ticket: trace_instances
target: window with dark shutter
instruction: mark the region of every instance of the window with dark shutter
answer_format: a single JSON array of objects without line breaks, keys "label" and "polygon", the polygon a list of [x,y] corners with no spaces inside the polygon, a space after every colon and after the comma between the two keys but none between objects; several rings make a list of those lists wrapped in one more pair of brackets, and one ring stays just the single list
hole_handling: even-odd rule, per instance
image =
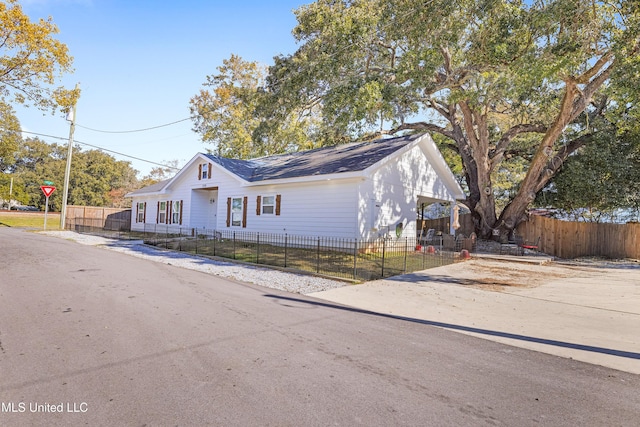
[{"label": "window with dark shutter", "polygon": [[143,217],[143,222],[147,223],[146,222],[146,209],[147,203],[145,202],[144,201]]},{"label": "window with dark shutter", "polygon": [[202,176],[202,164],[199,164],[198,179],[199,180],[201,180]]},{"label": "window with dark shutter", "polygon": [[273,215],[275,212],[275,196],[272,195],[268,196],[266,195],[262,197],[262,202],[261,213],[265,215]]},{"label": "window with dark shutter", "polygon": [[245,228],[246,228],[247,222],[247,212],[248,198],[246,195],[243,199],[243,204],[242,223],[242,227]]},{"label": "window with dark shutter", "polygon": [[261,213],[261,196],[257,196],[256,201],[256,214],[258,217]]},{"label": "window with dark shutter", "polygon": [[281,195],[276,195],[276,202],[275,211],[275,215],[279,216],[281,212]]},{"label": "window with dark shutter", "polygon": [[211,179],[212,169],[212,165],[210,162],[208,165],[208,179]]},{"label": "window with dark shutter", "polygon": [[170,223],[170,201],[166,201],[165,204],[165,210],[164,208],[165,216],[165,223],[168,224]]},{"label": "window with dark shutter", "polygon": [[246,227],[247,215],[247,207],[248,199],[245,195],[245,197],[233,197],[228,200],[228,217],[230,217],[230,227]]},{"label": "window with dark shutter", "polygon": [[162,201],[158,202],[158,208],[157,223],[166,223],[167,213],[167,202],[165,201]]},{"label": "window with dark shutter", "polygon": [[232,201],[230,197],[227,200],[227,207],[226,226],[229,227],[230,227],[231,217],[231,205]]}]

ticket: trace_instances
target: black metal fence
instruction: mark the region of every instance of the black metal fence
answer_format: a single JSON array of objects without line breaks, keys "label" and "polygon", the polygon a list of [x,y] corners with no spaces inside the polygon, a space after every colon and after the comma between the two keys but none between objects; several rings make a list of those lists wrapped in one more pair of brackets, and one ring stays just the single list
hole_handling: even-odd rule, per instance
[{"label": "black metal fence", "polygon": [[159,224],[146,224],[143,231],[126,231],[124,225],[117,229],[108,230],[76,217],[66,228],[82,233],[96,234],[111,238],[143,240],[147,244],[171,250],[186,252],[202,256],[221,257],[251,263],[311,272],[317,274],[345,279],[364,281],[378,279],[450,264],[460,259],[459,247],[447,247],[442,238],[425,245],[417,238],[383,239],[365,241],[354,239],[304,236],[223,230],[206,230]]},{"label": "black metal fence", "polygon": [[107,221],[100,218],[85,218],[81,217],[71,218],[67,217],[65,220],[65,229],[78,232],[79,233],[99,235],[105,237],[120,239],[140,239],[141,237],[134,237],[130,230],[131,220],[124,218],[120,219],[116,218],[111,218]]}]

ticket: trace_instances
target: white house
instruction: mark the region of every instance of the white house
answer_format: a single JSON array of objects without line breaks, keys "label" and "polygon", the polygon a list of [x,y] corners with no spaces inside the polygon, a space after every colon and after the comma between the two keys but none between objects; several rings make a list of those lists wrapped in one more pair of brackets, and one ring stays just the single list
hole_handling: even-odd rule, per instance
[{"label": "white house", "polygon": [[244,160],[229,159],[201,153],[196,155],[171,179],[126,194],[132,198],[132,230],[162,231],[168,227],[179,227],[189,229],[226,230],[311,236],[352,238],[364,240],[386,235],[414,237],[416,233],[417,205],[438,202],[454,202],[466,197],[430,136],[423,134],[327,147],[301,152]]}]

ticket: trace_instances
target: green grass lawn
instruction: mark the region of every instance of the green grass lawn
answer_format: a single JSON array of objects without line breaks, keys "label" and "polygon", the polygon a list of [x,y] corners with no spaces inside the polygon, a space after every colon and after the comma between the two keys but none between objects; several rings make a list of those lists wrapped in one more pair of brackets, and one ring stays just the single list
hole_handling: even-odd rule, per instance
[{"label": "green grass lawn", "polygon": [[[9,211],[0,211],[0,226],[5,226],[19,228],[26,228],[44,230],[44,212],[31,212]],[[47,213],[47,230],[60,230],[60,213]]]},{"label": "green grass lawn", "polygon": [[317,273],[334,277],[366,281],[425,269],[455,262],[454,254],[445,254],[433,255],[411,250],[405,251],[404,247],[399,250],[387,252],[383,260],[381,252],[361,253],[354,254],[352,250],[339,251],[326,249],[318,251],[314,248],[288,247],[278,246],[261,243],[259,247],[255,242],[248,242],[228,240],[201,240],[190,238],[177,238],[173,239],[158,240],[157,244],[168,249],[193,253],[201,255],[224,257],[251,263],[263,264],[280,267],[284,267]]}]

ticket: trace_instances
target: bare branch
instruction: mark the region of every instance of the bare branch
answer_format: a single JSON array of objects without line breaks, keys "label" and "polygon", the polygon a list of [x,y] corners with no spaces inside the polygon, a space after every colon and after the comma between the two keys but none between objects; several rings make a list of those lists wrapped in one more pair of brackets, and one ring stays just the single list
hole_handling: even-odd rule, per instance
[{"label": "bare branch", "polygon": [[432,97],[426,97],[425,101],[429,106],[435,110],[444,117],[448,119],[450,116],[450,111],[447,107],[447,106],[441,104],[437,101],[431,98]]},{"label": "bare branch", "polygon": [[600,58],[596,62],[591,68],[581,75],[572,79],[576,84],[585,84],[589,83],[594,76],[600,72],[607,62],[610,62],[613,56],[612,52],[609,51]]},{"label": "bare branch", "polygon": [[443,135],[454,140],[454,136],[452,132],[443,127],[438,126],[434,124],[423,122],[417,122],[415,123],[404,123],[399,126],[388,131],[382,131],[381,134],[394,134],[401,131],[406,130],[421,130],[435,132]]},{"label": "bare branch", "polygon": [[444,68],[447,75],[451,75],[452,70],[451,69],[451,55],[447,47],[441,46],[440,49],[441,52],[444,60]]}]

